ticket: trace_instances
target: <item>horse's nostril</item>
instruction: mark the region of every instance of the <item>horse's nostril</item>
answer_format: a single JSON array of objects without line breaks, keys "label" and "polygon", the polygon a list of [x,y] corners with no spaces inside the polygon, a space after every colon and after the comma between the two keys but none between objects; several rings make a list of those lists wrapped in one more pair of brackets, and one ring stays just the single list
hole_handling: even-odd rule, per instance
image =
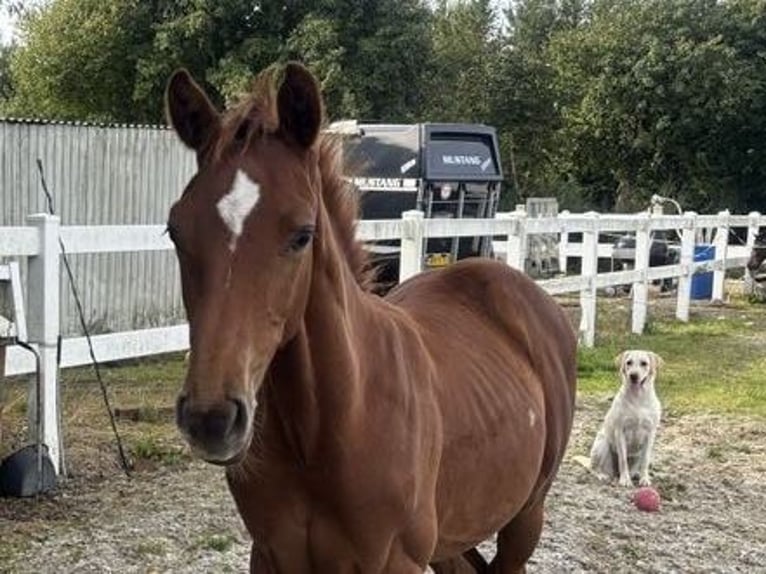
[{"label": "horse's nostril", "polygon": [[230,401],[234,404],[236,413],[232,429],[235,432],[241,433],[245,431],[248,420],[247,408],[243,400],[238,399],[234,399]]}]

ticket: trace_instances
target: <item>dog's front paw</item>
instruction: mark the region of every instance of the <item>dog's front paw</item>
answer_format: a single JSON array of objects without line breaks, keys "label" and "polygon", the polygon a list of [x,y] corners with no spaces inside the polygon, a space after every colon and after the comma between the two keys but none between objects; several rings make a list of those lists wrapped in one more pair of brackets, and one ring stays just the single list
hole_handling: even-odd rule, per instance
[{"label": "dog's front paw", "polygon": [[619,478],[619,485],[623,487],[632,487],[633,485],[632,481],[629,475],[624,475]]},{"label": "dog's front paw", "polygon": [[639,485],[643,487],[652,485],[651,484],[651,480],[649,476],[647,475],[642,475],[639,479]]}]

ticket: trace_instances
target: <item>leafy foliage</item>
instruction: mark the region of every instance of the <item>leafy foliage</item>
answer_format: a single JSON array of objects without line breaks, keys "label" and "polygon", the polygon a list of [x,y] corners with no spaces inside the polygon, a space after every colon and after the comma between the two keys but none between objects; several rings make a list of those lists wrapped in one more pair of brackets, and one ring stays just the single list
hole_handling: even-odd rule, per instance
[{"label": "leafy foliage", "polygon": [[433,57],[426,87],[428,96],[425,115],[445,121],[466,122],[486,122],[490,112],[491,87],[496,69],[497,55],[501,42],[493,27],[495,15],[489,0],[480,0],[473,2],[441,0],[435,10],[433,26]]},{"label": "leafy foliage", "polygon": [[[737,22],[737,13],[747,2],[721,4],[711,0],[650,0],[638,3],[627,0],[596,2],[591,19],[584,25],[555,36],[549,50],[550,62],[556,74],[556,91],[561,100],[562,127],[557,137],[559,175],[579,181],[591,204],[604,208],[615,206],[632,209],[645,204],[652,192],[675,196],[684,205],[706,210],[727,207],[742,209],[753,203],[756,181],[764,182],[763,160],[766,149],[756,141],[763,136],[764,88],[763,32],[755,33],[751,15]],[[746,39],[751,55],[736,45]]]},{"label": "leafy foliage", "polygon": [[498,127],[508,184],[519,200],[531,195],[557,195],[563,207],[629,210],[642,208],[653,193],[674,196],[686,209],[766,210],[766,0],[515,0],[499,15],[492,0],[305,0],[301,2],[254,2],[247,0],[54,0],[42,5],[6,0],[0,6],[21,17],[22,44],[0,49],[0,109],[5,114],[69,119],[144,122],[163,122],[162,98],[166,79],[179,65],[187,68],[204,84],[219,107],[232,102],[246,89],[254,73],[276,60],[301,59],[319,76],[330,117],[388,121],[462,121],[487,123]]}]

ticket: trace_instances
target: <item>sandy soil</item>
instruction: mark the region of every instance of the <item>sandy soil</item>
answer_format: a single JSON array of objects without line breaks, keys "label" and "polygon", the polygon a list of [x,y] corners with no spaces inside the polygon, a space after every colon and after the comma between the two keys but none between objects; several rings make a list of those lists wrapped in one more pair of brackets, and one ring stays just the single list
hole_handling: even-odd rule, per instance
[{"label": "sandy soil", "polygon": [[[600,483],[571,457],[587,453],[594,433],[608,405],[606,401],[593,399],[579,404],[569,452],[549,498],[544,535],[529,567],[529,572],[754,572],[766,569],[766,426],[762,420],[704,415],[692,415],[664,420],[658,443],[654,478],[664,500],[660,513],[641,513],[630,504],[631,490]],[[249,549],[247,536],[226,490],[221,470],[186,459],[170,464],[149,465],[129,479],[119,474],[112,451],[88,452],[91,467],[73,455],[70,468],[81,471],[54,495],[36,501],[0,499],[0,572],[247,572]],[[481,549],[490,557],[495,548],[490,540]]]}]

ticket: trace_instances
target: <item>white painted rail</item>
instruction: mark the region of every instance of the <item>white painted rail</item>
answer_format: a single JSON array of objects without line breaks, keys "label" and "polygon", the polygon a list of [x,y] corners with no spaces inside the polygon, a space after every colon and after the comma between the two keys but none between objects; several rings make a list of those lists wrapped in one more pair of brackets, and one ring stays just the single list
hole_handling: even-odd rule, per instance
[{"label": "white painted rail", "polygon": [[[537,281],[550,294],[579,293],[581,309],[580,342],[587,346],[595,344],[597,291],[609,286],[631,285],[633,294],[632,313],[632,331],[642,333],[649,310],[648,283],[657,279],[678,278],[676,317],[688,321],[694,273],[713,272],[713,297],[722,299],[725,270],[745,265],[759,228],[766,225],[766,217],[759,214],[735,215],[724,212],[713,215],[686,214],[675,216],[651,214],[617,215],[563,213],[553,218],[530,218],[522,210],[511,213],[499,213],[495,219],[424,219],[422,212],[406,212],[401,220],[363,220],[358,222],[357,235],[363,241],[396,240],[400,245],[400,278],[404,280],[423,270],[425,240],[432,237],[455,237],[492,236],[496,256],[515,268],[524,269],[529,235],[538,234],[559,234],[559,267],[566,271],[568,258],[581,259],[581,274]],[[59,291],[60,279],[60,239],[69,254],[134,252],[168,250],[173,248],[162,225],[124,226],[60,226],[58,218],[39,214],[29,216],[27,227],[0,227],[0,258],[28,259],[26,297],[29,340],[40,353],[43,385],[41,396],[30,386],[30,405],[43,402],[43,440],[50,448],[57,470],[59,466],[58,412],[55,399],[57,386],[57,358],[60,317]],[[99,361],[111,361],[188,349],[188,325],[173,325],[164,327],[92,336],[95,354]],[[598,260],[613,256],[613,245],[599,240],[625,231],[635,234],[636,245],[633,270],[598,273]],[[680,264],[649,268],[650,241],[656,231],[674,230],[682,234]],[[90,360],[85,337],[65,338],[61,344],[61,368],[88,364]],[[15,375],[34,372],[34,358],[15,346],[8,349],[6,374]],[[696,239],[702,230],[714,230],[715,257],[704,261],[694,261]],[[732,240],[734,228],[747,229],[744,246]],[[582,234],[582,242],[571,242],[572,234]],[[31,419],[29,429],[38,428]]]}]

